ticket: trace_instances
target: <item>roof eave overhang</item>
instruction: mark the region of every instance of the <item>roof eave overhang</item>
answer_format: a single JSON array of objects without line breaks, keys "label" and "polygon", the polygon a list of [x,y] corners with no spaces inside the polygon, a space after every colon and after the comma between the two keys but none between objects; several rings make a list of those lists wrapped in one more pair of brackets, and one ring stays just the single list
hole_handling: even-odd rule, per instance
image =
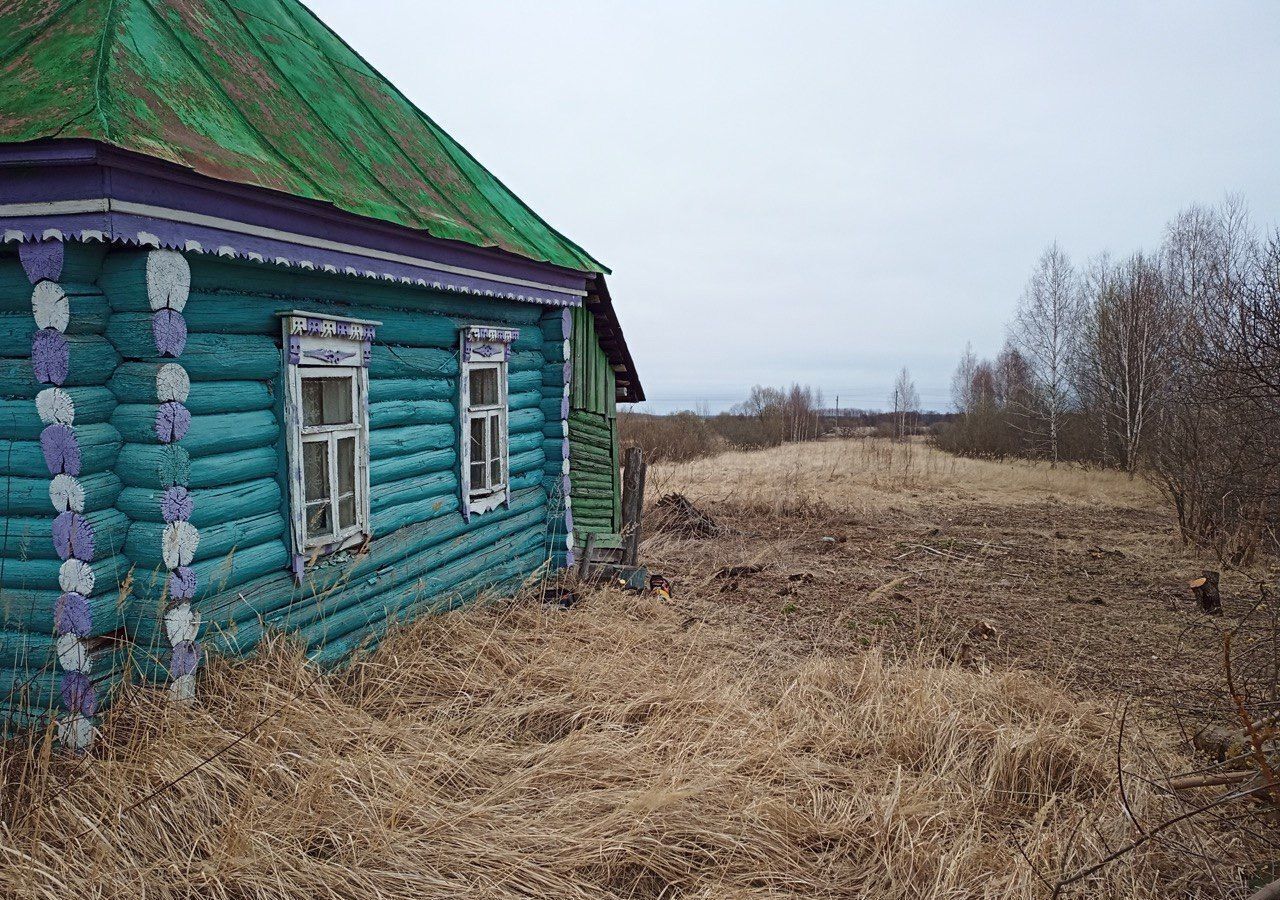
[{"label": "roof eave overhang", "polygon": [[598,275],[525,258],[505,251],[436,238],[420,231],[351,214],[330,205],[258,187],[218,180],[167,162],[86,140],[61,140],[0,145],[0,168],[7,170],[0,182],[0,240],[92,240],[161,247],[421,286],[435,289],[556,306],[580,306]]},{"label": "roof eave overhang", "polygon": [[587,309],[593,314],[598,341],[615,373],[617,402],[635,403],[645,400],[645,394],[613,304],[604,275],[595,275],[587,294],[585,304]]}]

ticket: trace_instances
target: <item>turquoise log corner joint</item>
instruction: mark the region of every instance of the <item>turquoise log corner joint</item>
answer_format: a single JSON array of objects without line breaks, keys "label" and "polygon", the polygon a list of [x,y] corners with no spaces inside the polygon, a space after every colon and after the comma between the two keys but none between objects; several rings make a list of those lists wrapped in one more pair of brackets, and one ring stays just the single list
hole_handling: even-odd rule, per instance
[{"label": "turquoise log corner joint", "polygon": [[[9,726],[56,721],[61,742],[84,750],[113,685],[125,679],[160,682],[178,702],[192,699],[206,653],[249,654],[273,628],[292,632],[317,662],[336,663],[407,617],[452,607],[487,589],[512,587],[545,565],[565,567],[589,533],[601,547],[619,539],[616,403],[644,399],[599,263],[551,228],[295,0],[263,0],[252,15],[212,0],[117,0],[118,14],[102,16],[103,0],[68,0],[32,15],[0,10],[0,30],[12,36],[0,67],[0,511],[0,712]],[[281,73],[252,105],[225,87],[242,75],[228,64],[268,54],[257,71]],[[136,29],[176,51],[141,61],[134,50]],[[368,166],[351,164],[339,133],[358,134]],[[339,86],[329,97],[315,96],[315,83]],[[302,39],[261,41],[272,30]]]}]

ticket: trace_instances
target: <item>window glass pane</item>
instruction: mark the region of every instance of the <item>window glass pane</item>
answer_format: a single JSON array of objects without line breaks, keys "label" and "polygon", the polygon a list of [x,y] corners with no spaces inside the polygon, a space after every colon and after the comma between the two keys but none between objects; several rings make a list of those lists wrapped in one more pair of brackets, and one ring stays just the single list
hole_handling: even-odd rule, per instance
[{"label": "window glass pane", "polygon": [[491,484],[502,484],[502,462],[503,452],[501,430],[501,420],[499,415],[495,414],[489,418],[490,426]]},{"label": "window glass pane", "polygon": [[308,538],[324,537],[333,533],[331,521],[329,501],[325,500],[324,502],[306,505],[306,521]]},{"label": "window glass pane", "polygon": [[352,379],[348,377],[326,378],[304,378],[302,380],[303,404],[303,426],[346,424],[353,422],[352,397]]},{"label": "window glass pane", "polygon": [[342,495],[355,492],[355,448],[356,440],[354,436],[337,439],[337,464],[338,494]]},{"label": "window glass pane", "polygon": [[307,502],[329,498],[329,474],[326,441],[303,442],[303,467],[304,493]]},{"label": "window glass pane", "polygon": [[470,434],[471,444],[470,453],[472,461],[487,461],[485,437],[486,418],[481,414],[470,419]]},{"label": "window glass pane", "polygon": [[487,484],[485,479],[486,465],[482,460],[478,462],[473,462],[470,467],[471,490],[487,488]]},{"label": "window glass pane", "polygon": [[498,370],[494,368],[478,368],[471,371],[470,378],[470,396],[469,401],[472,406],[495,405],[499,402]]},{"label": "window glass pane", "polygon": [[338,503],[339,517],[339,529],[345,529],[354,525],[356,520],[356,515],[355,498],[353,494],[339,499]]}]

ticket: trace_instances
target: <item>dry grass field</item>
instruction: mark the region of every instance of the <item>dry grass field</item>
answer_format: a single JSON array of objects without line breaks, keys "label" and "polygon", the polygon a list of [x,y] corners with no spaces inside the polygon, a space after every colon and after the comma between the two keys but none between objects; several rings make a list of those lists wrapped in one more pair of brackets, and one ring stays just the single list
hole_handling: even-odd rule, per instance
[{"label": "dry grass field", "polygon": [[[1173,543],[1167,519],[1139,484],[1109,475],[949,460],[924,448],[849,441],[730,455],[651,472],[649,496],[679,489],[727,528],[714,539],[653,534],[644,545],[650,565],[674,581],[674,601],[593,588],[570,608],[540,602],[539,590],[412,624],[345,671],[319,676],[282,641],[251,662],[213,661],[195,707],[171,708],[148,692],[124,698],[109,715],[93,758],[72,761],[39,747],[7,751],[0,828],[0,897],[441,898],[1048,898],[1058,877],[1085,869],[1194,801],[1157,788],[1165,773],[1193,767],[1160,717],[1133,715],[1118,745],[1118,696],[1156,693],[1184,645],[1199,641],[1182,579],[1194,561]],[[1080,898],[1236,897],[1259,848],[1226,819],[1187,819],[1058,894]],[[1225,580],[1228,603],[1244,575]]]},{"label": "dry grass field", "polygon": [[[1160,497],[1146,483],[1115,472],[1036,464],[958,459],[926,446],[869,439],[790,445],[755,453],[733,453],[651,471],[649,495],[680,491],[725,524],[727,533],[711,541],[656,535],[646,545],[651,566],[683,579],[684,595],[713,601],[703,612],[714,622],[746,620],[782,639],[789,651],[843,653],[874,646],[914,646],[923,640],[944,652],[959,649],[986,662],[1032,669],[1110,696],[1163,697],[1222,694],[1221,634],[1249,605],[1275,569],[1224,570],[1222,578],[1225,618],[1200,616],[1186,584],[1205,567],[1222,568],[1215,560],[1200,558],[1177,540],[1173,521]],[[715,577],[728,566],[761,566],[760,573],[737,578]]]}]

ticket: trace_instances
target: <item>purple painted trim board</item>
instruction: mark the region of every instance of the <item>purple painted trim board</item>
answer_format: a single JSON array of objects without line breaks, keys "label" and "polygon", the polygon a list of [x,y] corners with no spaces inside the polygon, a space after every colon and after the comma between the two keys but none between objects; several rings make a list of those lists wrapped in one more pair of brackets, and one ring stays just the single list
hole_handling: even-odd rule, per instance
[{"label": "purple painted trim board", "polygon": [[[7,239],[92,238],[180,249],[211,253],[403,282],[440,289],[554,305],[580,305],[592,275],[526,259],[495,249],[477,248],[338,211],[323,204],[199,176],[173,165],[79,141],[0,146],[0,167],[16,167],[0,179],[0,231]],[[62,211],[4,208],[13,204],[44,204],[62,202]],[[105,197],[111,202],[87,209],[66,206],[66,201],[100,201]],[[228,220],[248,227],[249,234],[204,219]],[[334,243],[372,250],[373,256],[333,248]],[[160,208],[166,215],[128,211],[140,205]],[[302,242],[263,231],[297,234]],[[200,221],[172,221],[177,218],[199,217]]]}]

